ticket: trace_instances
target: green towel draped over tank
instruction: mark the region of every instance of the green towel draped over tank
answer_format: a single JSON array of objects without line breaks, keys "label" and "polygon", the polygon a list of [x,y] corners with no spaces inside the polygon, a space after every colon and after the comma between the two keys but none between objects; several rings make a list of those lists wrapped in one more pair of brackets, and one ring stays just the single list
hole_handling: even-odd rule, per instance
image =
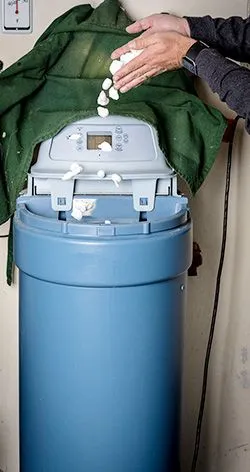
[{"label": "green towel draped over tank", "polygon": [[[31,165],[36,145],[54,135],[68,123],[86,117],[96,115],[97,98],[104,78],[109,76],[110,57],[113,50],[125,43],[131,38],[125,31],[126,26],[132,22],[116,0],[105,0],[96,10],[87,4],[74,7],[54,21],[39,39],[32,50],[0,75],[0,142],[1,146],[0,175],[0,225],[14,214],[16,198],[25,185],[26,177]],[[111,101],[109,107],[110,113],[130,116],[144,120],[157,128],[161,147],[169,164],[185,179],[194,194],[200,187],[215,160],[227,122],[220,112],[211,106],[207,106],[197,97],[192,80],[184,71],[180,70],[163,74],[150,80],[143,85],[121,96],[119,101]]]}]

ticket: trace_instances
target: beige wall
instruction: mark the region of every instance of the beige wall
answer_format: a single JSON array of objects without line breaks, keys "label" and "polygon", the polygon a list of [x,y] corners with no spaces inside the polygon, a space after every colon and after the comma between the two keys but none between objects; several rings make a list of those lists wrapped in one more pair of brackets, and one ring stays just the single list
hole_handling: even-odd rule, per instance
[{"label": "beige wall", "polygon": [[[210,371],[207,402],[200,457],[199,472],[250,472],[250,321],[249,308],[250,304],[249,271],[250,249],[250,225],[248,216],[250,199],[250,141],[241,124],[234,153],[228,241],[215,340]],[[183,472],[189,472],[200,392],[203,364],[211,315],[221,239],[223,198],[225,179],[227,148],[225,144],[209,177],[203,187],[191,202],[194,225],[194,233],[203,250],[204,264],[199,273],[199,277],[189,280],[188,312],[186,318],[184,375],[183,430],[182,448],[183,454]],[[0,468],[5,472],[18,472],[17,377],[17,287],[8,288],[5,283],[6,241],[0,238],[0,263],[1,267],[0,280]],[[123,2],[130,13],[137,18],[156,11],[170,11],[178,13],[199,15],[206,14],[226,16],[235,15],[245,16],[247,12],[247,0],[230,0],[223,2],[212,0],[208,3],[204,0],[144,0],[138,1],[128,0]],[[25,36],[0,35],[0,45],[1,57],[6,67],[29,50],[34,42],[50,21],[72,6],[84,2],[69,0],[56,0],[49,2],[50,8],[44,8],[44,1],[36,0],[34,11],[34,34]],[[200,93],[204,99],[221,106],[217,98],[210,93],[207,87],[200,86]],[[4,234],[8,228],[1,227],[0,234]]]}]

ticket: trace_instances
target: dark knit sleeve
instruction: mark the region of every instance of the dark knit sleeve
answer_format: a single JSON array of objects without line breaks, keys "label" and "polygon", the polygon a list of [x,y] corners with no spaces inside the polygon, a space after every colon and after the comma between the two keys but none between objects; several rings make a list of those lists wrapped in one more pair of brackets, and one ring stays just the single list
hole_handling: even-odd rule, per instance
[{"label": "dark knit sleeve", "polygon": [[227,19],[219,18],[214,19],[209,16],[205,16],[203,17],[186,17],[190,27],[191,37],[202,41],[219,51],[223,55],[242,62],[250,62],[250,18],[244,19],[240,17],[231,17]]},{"label": "dark knit sleeve", "polygon": [[215,50],[211,49],[204,49],[199,54],[196,60],[198,75],[208,83],[213,92],[217,93],[222,101],[227,103],[229,107],[245,120],[245,125],[248,132],[250,135],[250,72],[247,68],[242,67],[230,60],[225,58]]}]

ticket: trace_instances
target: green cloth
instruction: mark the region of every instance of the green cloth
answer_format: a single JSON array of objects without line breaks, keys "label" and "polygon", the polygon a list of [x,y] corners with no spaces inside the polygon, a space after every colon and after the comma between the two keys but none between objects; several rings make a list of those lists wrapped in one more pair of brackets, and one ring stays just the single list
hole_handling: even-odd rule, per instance
[{"label": "green cloth", "polygon": [[[86,117],[96,115],[96,101],[104,78],[109,76],[110,57],[113,50],[127,42],[132,37],[126,33],[125,27],[132,22],[121,8],[118,0],[106,0],[95,10],[89,5],[81,5],[74,7],[54,21],[39,39],[32,50],[26,55],[0,74],[0,142],[1,146],[0,175],[0,225],[13,215],[17,196],[24,187],[36,145],[54,135],[68,123]],[[214,163],[226,125],[226,121],[220,112],[214,108],[205,105],[197,96],[191,78],[181,70],[163,74],[150,80],[143,85],[121,96],[119,102],[111,101],[109,107],[110,113],[131,116],[149,122],[157,128],[161,147],[169,164],[185,179],[193,193],[197,191]]]}]

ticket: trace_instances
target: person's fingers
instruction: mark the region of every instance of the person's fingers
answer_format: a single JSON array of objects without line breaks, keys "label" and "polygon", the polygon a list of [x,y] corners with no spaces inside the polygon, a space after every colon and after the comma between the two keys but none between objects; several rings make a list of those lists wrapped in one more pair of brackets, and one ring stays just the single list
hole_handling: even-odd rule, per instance
[{"label": "person's fingers", "polygon": [[113,77],[114,84],[116,85],[116,83],[129,74],[139,69],[144,65],[145,65],[146,61],[147,54],[143,52],[141,54],[127,64],[121,67],[119,70]]},{"label": "person's fingers", "polygon": [[111,58],[114,60],[120,58],[120,56],[132,50],[138,50],[147,48],[150,45],[154,44],[157,40],[155,34],[151,34],[153,35],[149,35],[146,37],[140,37],[134,40],[128,42],[128,43],[112,52]]},{"label": "person's fingers", "polygon": [[111,53],[111,58],[112,60],[119,59],[121,56],[122,55],[127,53],[131,51],[131,48],[133,44],[134,46],[134,41],[131,41],[129,42],[121,47],[120,47],[113,51],[112,55]]},{"label": "person's fingers", "polygon": [[139,77],[148,75],[149,77],[150,73],[150,66],[147,64],[143,64],[142,66],[137,68],[131,72],[125,75],[119,80],[114,82],[115,88],[119,90],[120,89]]},{"label": "person's fingers", "polygon": [[143,83],[147,80],[161,73],[161,71],[159,68],[155,68],[155,69],[150,70],[147,74],[141,75],[127,84],[128,85],[123,86],[120,90],[122,93],[126,93],[127,92],[133,88],[137,87]]},{"label": "person's fingers", "polygon": [[150,28],[146,30],[141,33],[140,38],[144,38],[149,36],[153,34],[154,33],[160,32],[159,31],[152,27],[153,28]]},{"label": "person's fingers", "polygon": [[152,24],[149,18],[143,18],[145,19],[139,20],[137,21],[128,26],[126,29],[127,32],[132,34],[134,33],[138,33],[151,27],[152,25]]}]

